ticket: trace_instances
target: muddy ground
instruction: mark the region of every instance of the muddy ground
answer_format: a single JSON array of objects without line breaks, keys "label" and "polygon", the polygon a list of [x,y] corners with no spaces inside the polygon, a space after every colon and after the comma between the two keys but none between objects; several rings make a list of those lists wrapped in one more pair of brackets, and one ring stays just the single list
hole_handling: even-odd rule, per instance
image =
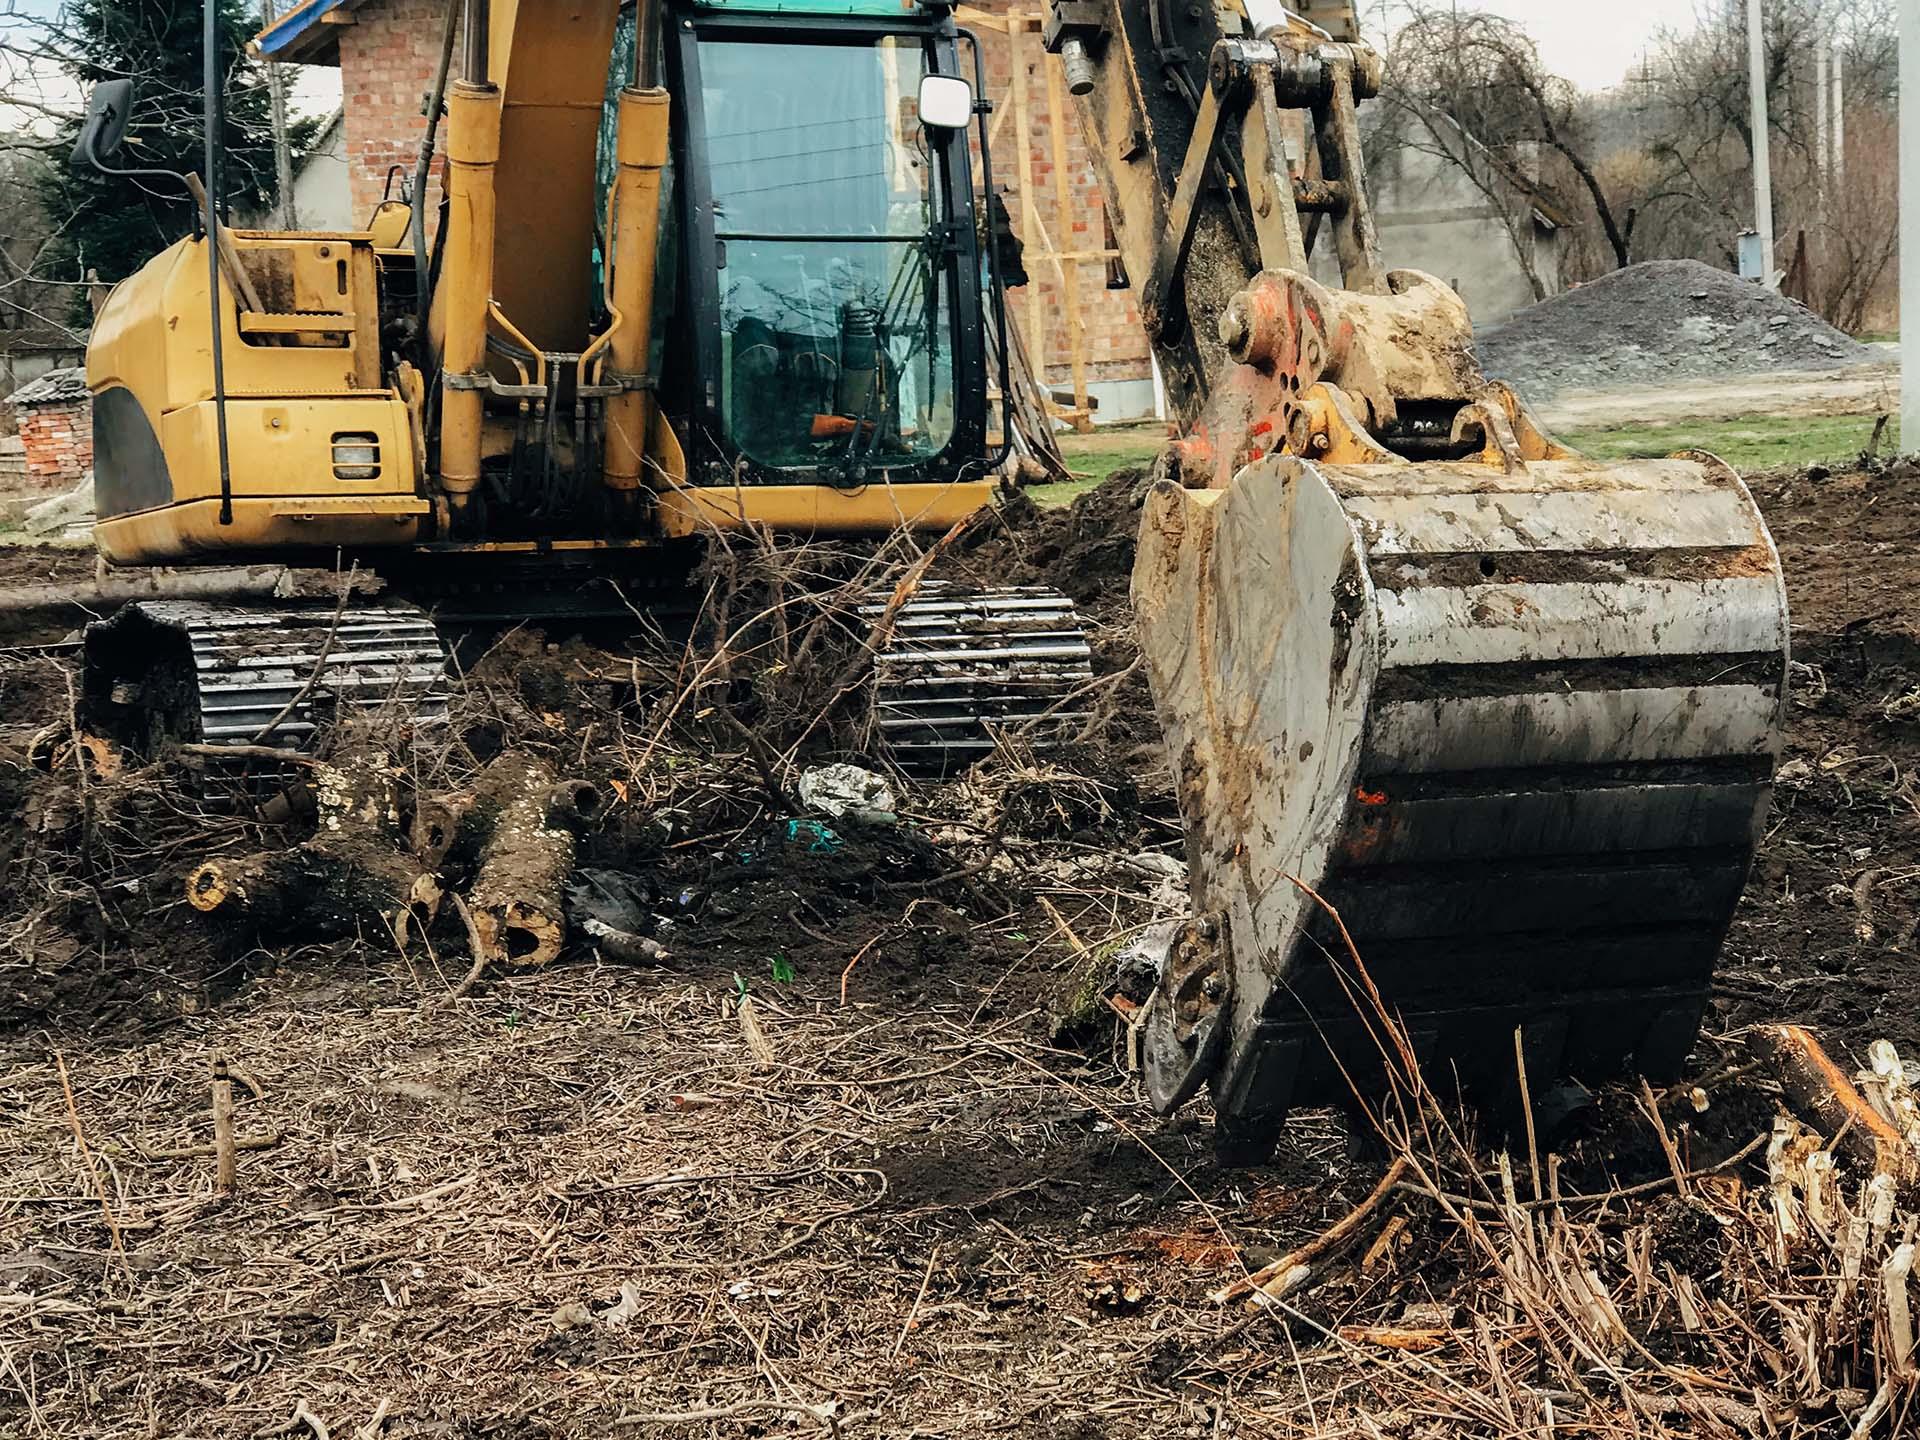
[{"label": "muddy ground", "polygon": [[[547,970],[499,973],[454,999],[468,957],[451,917],[414,943],[221,932],[182,903],[182,877],[204,856],[270,840],[255,822],[158,786],[151,807],[94,834],[86,863],[24,742],[65,707],[65,660],[17,650],[0,657],[0,733],[13,812],[0,973],[0,1433],[103,1436],[1008,1436],[1076,1440],[1162,1435],[1750,1434],[1761,1389],[1789,1390],[1755,1355],[1769,1343],[1713,1331],[1673,1342],[1673,1297],[1621,1277],[1642,1233],[1661,1267],[1743,1314],[1760,1311],[1725,1257],[1751,1216],[1730,1193],[1662,1194],[1669,1160],[1626,1090],[1565,1151],[1567,1193],[1641,1185],[1640,1200],[1604,1199],[1551,1243],[1590,1247],[1642,1350],[1613,1361],[1657,1389],[1680,1363],[1712,1399],[1606,1409],[1556,1381],[1474,1239],[1422,1197],[1396,1192],[1369,1243],[1281,1312],[1222,1307],[1208,1293],[1315,1236],[1366,1198],[1383,1166],[1331,1113],[1298,1116],[1272,1168],[1226,1173],[1213,1164],[1205,1106],[1159,1121],[1141,1101],[1122,1022],[1098,1004],[1091,961],[1155,913],[1180,836],[1125,618],[1138,476],[1119,475],[1067,512],[1009,511],[959,546],[952,573],[1067,587],[1089,618],[1100,675],[1099,722],[1057,759],[1005,756],[959,784],[902,784],[893,822],[796,827],[730,731],[695,744],[628,663],[597,646],[521,638],[468,686],[501,734],[618,788],[622,802],[583,844],[583,863],[636,877],[661,961],[625,964],[581,943]],[[1730,940],[1707,1033],[1668,1114],[1687,1162],[1704,1167],[1764,1136],[1776,1097],[1730,1075],[1732,1031],[1765,1018],[1814,1020],[1848,1061],[1883,1035],[1920,1055],[1908,973],[1920,918],[1920,682],[1919,471],[1846,469],[1753,477],[1788,570],[1796,648],[1788,755],[1775,815]],[[1846,1434],[1877,1374],[1806,1393],[1766,1422],[1797,1434]],[[239,1167],[232,1195],[216,1194],[208,1104],[215,1060],[237,1075]],[[764,704],[778,678],[735,682],[733,699]],[[1539,1427],[1537,1391],[1583,1421]],[[1714,1182],[1756,1181],[1751,1158]]]},{"label": "muddy ground", "polygon": [[1920,577],[1913,564],[1915,538],[1920,532],[1920,470],[1907,461],[1893,466],[1767,473],[1750,479],[1782,555],[1791,606],[1793,657],[1788,752],[1777,783],[1773,817],[1720,969],[1718,1008],[1727,1026],[1790,1015],[1817,1022],[1857,1048],[1880,1035],[1920,1054],[1920,1015],[1913,1003],[1920,874]]}]

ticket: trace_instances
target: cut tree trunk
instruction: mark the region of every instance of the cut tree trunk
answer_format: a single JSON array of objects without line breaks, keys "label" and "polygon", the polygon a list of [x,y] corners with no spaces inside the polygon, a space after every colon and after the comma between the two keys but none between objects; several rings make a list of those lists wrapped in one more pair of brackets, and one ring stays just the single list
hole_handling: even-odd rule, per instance
[{"label": "cut tree trunk", "polygon": [[519,965],[542,966],[558,956],[565,938],[565,895],[574,868],[576,835],[602,809],[602,797],[591,783],[577,780],[557,781],[549,765],[537,758],[520,755],[494,762],[486,774],[500,783],[511,779],[515,792],[499,811],[480,851],[477,872],[468,897],[477,935],[488,952],[486,959]]},{"label": "cut tree trunk", "polygon": [[354,750],[312,766],[310,780],[316,812],[314,836],[288,849],[206,861],[186,879],[187,900],[197,910],[277,932],[303,931],[318,938],[338,938],[372,931],[401,936],[411,921],[430,922],[439,902],[440,888],[427,868],[401,845],[399,793],[395,773],[382,752]]},{"label": "cut tree trunk", "polygon": [[1915,1175],[1915,1159],[1900,1131],[1878,1114],[1809,1030],[1797,1025],[1757,1026],[1747,1037],[1748,1050],[1776,1076],[1795,1112],[1849,1154],[1898,1179],[1909,1182]]}]

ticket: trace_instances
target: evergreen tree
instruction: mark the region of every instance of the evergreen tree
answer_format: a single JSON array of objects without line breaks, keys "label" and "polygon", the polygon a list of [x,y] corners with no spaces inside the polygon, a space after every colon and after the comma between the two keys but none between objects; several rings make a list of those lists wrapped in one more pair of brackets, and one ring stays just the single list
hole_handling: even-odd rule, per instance
[{"label": "evergreen tree", "polygon": [[[85,91],[104,79],[132,79],[136,96],[123,148],[113,165],[190,172],[203,170],[202,0],[67,0],[54,27],[63,67]],[[194,228],[195,206],[183,188],[160,177],[119,178],[61,164],[46,169],[38,193],[50,225],[60,231],[48,266],[53,278],[80,280],[89,269],[108,282],[123,278]],[[246,57],[245,45],[257,29],[257,19],[236,0],[215,0],[226,102],[219,190],[235,212],[260,212],[273,205],[276,195],[268,87],[262,66]],[[295,154],[310,140],[315,126],[309,120],[292,127]],[[81,122],[76,116],[59,136],[63,147],[77,139]]]}]

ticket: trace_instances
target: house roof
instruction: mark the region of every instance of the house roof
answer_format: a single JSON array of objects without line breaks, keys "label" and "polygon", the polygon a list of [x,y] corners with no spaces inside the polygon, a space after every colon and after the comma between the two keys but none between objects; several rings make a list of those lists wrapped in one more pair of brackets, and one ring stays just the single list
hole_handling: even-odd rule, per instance
[{"label": "house roof", "polygon": [[8,402],[16,406],[71,402],[86,398],[89,392],[84,367],[71,367],[51,370],[20,388],[7,397]]},{"label": "house roof", "polygon": [[310,64],[335,65],[339,63],[338,26],[353,23],[353,13],[362,0],[304,0],[258,33],[249,44],[249,53],[261,58]]},{"label": "house roof", "polygon": [[1548,188],[1506,157],[1483,142],[1455,117],[1441,112],[1441,117],[1455,128],[1472,151],[1486,161],[1496,174],[1529,202],[1538,221],[1553,229],[1570,228],[1577,223]]}]

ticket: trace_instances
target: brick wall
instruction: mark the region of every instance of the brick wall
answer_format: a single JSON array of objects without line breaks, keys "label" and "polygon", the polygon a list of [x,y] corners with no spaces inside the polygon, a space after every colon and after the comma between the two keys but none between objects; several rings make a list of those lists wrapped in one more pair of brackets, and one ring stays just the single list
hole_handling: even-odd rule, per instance
[{"label": "brick wall", "polygon": [[[1058,213],[1046,63],[1037,28],[1021,35],[1030,137],[1028,164],[1021,164],[1013,103],[1011,43],[1005,31],[977,27],[986,68],[988,97],[995,107],[992,123],[995,182],[1005,201],[1016,235],[1023,231],[1022,189],[1030,187],[1036,218],[1026,263],[1030,285],[1009,291],[1009,318],[1028,338],[1031,305],[1040,307],[1047,381],[1057,389],[1070,387],[1071,322],[1059,273],[1038,256],[1046,250],[1099,250],[1105,243],[1104,206],[1072,97],[1060,86],[1069,198],[1066,217]],[[1088,381],[1144,379],[1151,374],[1149,348],[1139,322],[1133,290],[1106,290],[1106,264],[1092,260],[1079,265],[1080,331]],[[979,8],[999,15],[1009,11],[1008,0],[975,0]]]},{"label": "brick wall", "polygon": [[[432,87],[445,13],[443,0],[380,0],[354,10],[355,24],[339,26],[339,58],[342,80],[346,151],[354,224],[366,224],[383,193],[389,168],[399,164],[411,179],[425,127],[424,102]],[[428,216],[438,216],[440,158],[436,159]],[[439,155],[444,156],[446,128],[444,118],[438,132]]]},{"label": "brick wall", "polygon": [[19,433],[24,449],[28,485],[56,492],[72,488],[82,480],[94,461],[90,398],[38,404],[24,404],[19,407]]}]

